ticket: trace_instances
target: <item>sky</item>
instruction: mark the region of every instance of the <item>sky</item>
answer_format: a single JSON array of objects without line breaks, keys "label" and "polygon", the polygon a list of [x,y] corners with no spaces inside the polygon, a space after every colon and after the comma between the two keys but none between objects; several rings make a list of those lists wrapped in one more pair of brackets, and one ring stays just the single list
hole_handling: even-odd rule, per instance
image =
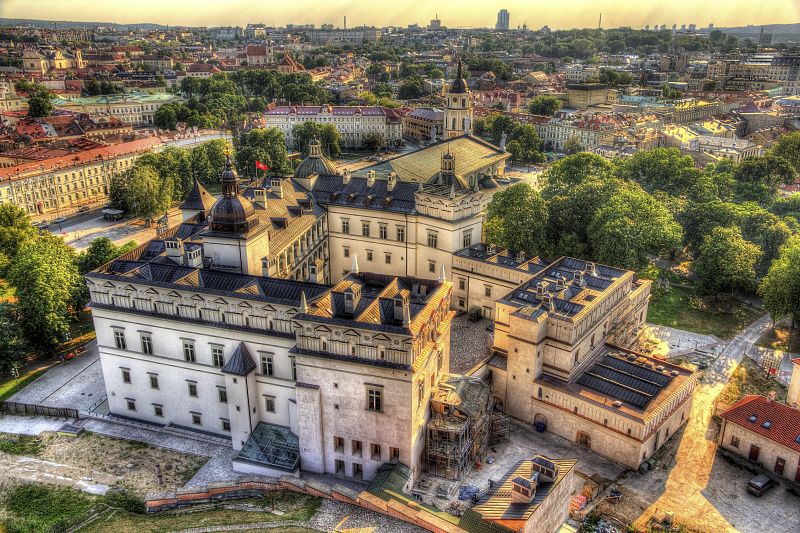
[{"label": "sky", "polygon": [[597,27],[600,12],[604,28],[627,26],[638,28],[648,25],[696,24],[700,28],[712,23],[717,27],[785,23],[800,23],[800,0],[564,0],[554,3],[550,0],[509,0],[497,2],[485,0],[249,0],[0,0],[0,18],[29,18],[33,19],[135,23],[149,22],[162,24],[195,26],[244,25],[250,22],[278,26],[289,23],[304,24],[309,23],[342,25],[343,16],[347,16],[347,25],[405,26],[412,23],[425,24],[437,15],[446,27],[493,27],[498,9],[505,8],[510,12],[512,28],[526,24],[535,30],[546,24],[552,28]]}]

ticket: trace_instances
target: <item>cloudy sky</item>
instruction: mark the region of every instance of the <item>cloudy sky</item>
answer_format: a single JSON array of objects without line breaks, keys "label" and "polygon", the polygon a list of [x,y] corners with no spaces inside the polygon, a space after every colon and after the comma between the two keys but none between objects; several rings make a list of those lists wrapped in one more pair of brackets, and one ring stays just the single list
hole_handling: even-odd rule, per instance
[{"label": "cloudy sky", "polygon": [[346,14],[349,27],[364,24],[382,26],[392,25],[425,24],[438,13],[443,24],[449,27],[488,27],[494,25],[497,11],[503,7],[511,13],[511,27],[525,24],[534,29],[547,25],[553,28],[592,27],[597,25],[599,13],[603,12],[603,27],[642,27],[647,24],[696,24],[702,28],[713,22],[717,27],[785,23],[800,23],[800,0],[562,0],[556,3],[549,0],[510,0],[499,2],[488,0],[328,0],[322,1],[296,0],[0,0],[0,17],[114,22],[125,23],[150,22],[177,25],[213,26],[220,25],[243,25],[251,21],[279,26],[288,23],[332,23],[338,26]]}]

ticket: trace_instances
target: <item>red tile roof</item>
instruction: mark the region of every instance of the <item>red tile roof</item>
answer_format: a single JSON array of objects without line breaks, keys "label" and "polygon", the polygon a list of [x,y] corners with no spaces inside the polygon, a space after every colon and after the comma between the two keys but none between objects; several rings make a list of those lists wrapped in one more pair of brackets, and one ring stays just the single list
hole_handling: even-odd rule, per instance
[{"label": "red tile roof", "polygon": [[150,150],[163,142],[157,136],[109,146],[95,148],[76,153],[71,153],[67,155],[20,165],[12,167],[0,168],[0,182],[21,177],[27,173],[35,173],[46,172],[57,169],[62,169],[84,164],[97,159],[110,159],[129,154]]},{"label": "red tile roof", "polygon": [[[770,401],[765,397],[757,395],[747,395],[733,405],[720,416],[726,420],[763,436],[787,448],[800,452],[800,410],[775,401]],[[764,422],[771,422],[769,428],[764,427]],[[754,422],[749,421],[754,414],[756,418]]]}]

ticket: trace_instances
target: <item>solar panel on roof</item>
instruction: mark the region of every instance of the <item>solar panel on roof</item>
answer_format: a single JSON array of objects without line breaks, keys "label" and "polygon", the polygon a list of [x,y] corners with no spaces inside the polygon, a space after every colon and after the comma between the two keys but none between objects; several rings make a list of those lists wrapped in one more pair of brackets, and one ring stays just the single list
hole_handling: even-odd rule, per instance
[{"label": "solar panel on roof", "polygon": [[587,372],[578,379],[577,383],[623,401],[631,404],[639,408],[644,408],[650,401],[651,397],[611,381],[606,380]]}]

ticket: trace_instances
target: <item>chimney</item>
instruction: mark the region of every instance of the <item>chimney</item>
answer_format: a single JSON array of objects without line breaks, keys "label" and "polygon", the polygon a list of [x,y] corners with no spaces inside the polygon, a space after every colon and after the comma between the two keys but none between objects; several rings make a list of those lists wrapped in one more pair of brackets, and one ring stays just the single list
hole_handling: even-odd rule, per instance
[{"label": "chimney", "polygon": [[367,180],[367,187],[371,187],[374,185],[375,181],[375,172],[374,170],[370,170],[368,171]]},{"label": "chimney", "polygon": [[411,321],[410,311],[410,307],[407,301],[404,301],[403,306],[402,313],[403,311],[403,326],[407,328],[410,327]]},{"label": "chimney", "polygon": [[165,240],[166,255],[174,262],[180,265],[184,264],[183,263],[183,243],[176,238],[172,237]]},{"label": "chimney", "polygon": [[527,479],[520,476],[515,477],[512,481],[511,502],[513,504],[529,504],[533,501],[535,494],[538,473],[534,473],[531,479]]},{"label": "chimney", "polygon": [[796,407],[800,407],[800,358],[796,358],[791,360],[793,366],[789,388],[788,390],[786,403],[791,406]]},{"label": "chimney", "polygon": [[199,268],[202,267],[202,258],[201,249],[198,247],[191,250],[187,250],[185,253],[184,265],[195,268]]},{"label": "chimney", "polygon": [[271,187],[272,191],[277,197],[282,199],[283,197],[282,180],[278,177],[273,177],[271,180]]},{"label": "chimney", "polygon": [[387,191],[391,192],[392,191],[393,191],[396,185],[397,181],[397,175],[394,171],[389,174],[387,185]]},{"label": "chimney", "polygon": [[393,319],[398,322],[402,322],[404,319],[404,314],[405,300],[402,296],[398,294],[393,299]]},{"label": "chimney", "polygon": [[269,277],[269,261],[267,258],[263,258],[261,262],[262,266],[262,277],[266,277],[265,278]]},{"label": "chimney", "polygon": [[262,208],[266,208],[266,200],[267,190],[263,188],[259,187],[254,189],[254,203],[258,206]]},{"label": "chimney", "polygon": [[318,269],[316,264],[313,263],[309,265],[309,281],[313,283],[319,283],[318,279]]},{"label": "chimney", "polygon": [[342,181],[343,185],[345,185],[349,184],[351,176],[351,173],[349,169],[344,169],[342,177]]}]

